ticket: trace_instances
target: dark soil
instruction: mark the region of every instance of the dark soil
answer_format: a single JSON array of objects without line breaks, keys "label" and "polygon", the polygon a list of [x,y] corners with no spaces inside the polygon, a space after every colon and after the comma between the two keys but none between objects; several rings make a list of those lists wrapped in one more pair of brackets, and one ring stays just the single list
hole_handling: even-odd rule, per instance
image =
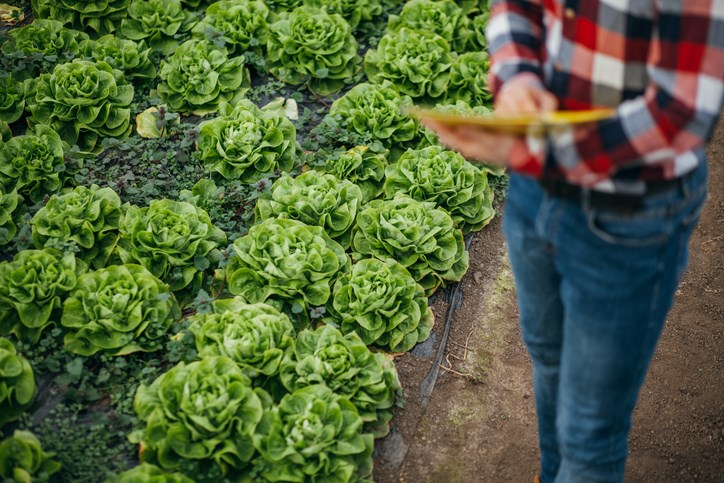
[{"label": "dark soil", "polygon": [[[463,301],[455,311],[438,380],[428,404],[420,399],[421,385],[434,364],[449,302],[443,295],[432,305],[437,318],[434,334],[435,341],[397,359],[406,405],[396,413],[391,434],[376,445],[376,482],[530,482],[538,469],[537,437],[530,361],[520,338],[512,277],[507,262],[498,218],[475,237],[470,249],[471,267],[459,288]],[[724,481],[724,397],[722,372],[724,367],[724,201],[724,122],[720,122],[709,145],[710,196],[690,245],[691,263],[677,295],[634,415],[634,426],[630,438],[630,453],[626,482]]]}]

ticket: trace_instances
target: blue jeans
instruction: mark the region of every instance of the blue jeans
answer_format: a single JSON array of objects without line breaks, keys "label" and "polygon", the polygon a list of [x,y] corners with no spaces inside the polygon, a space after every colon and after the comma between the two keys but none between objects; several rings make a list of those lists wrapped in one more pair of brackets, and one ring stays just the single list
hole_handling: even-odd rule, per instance
[{"label": "blue jeans", "polygon": [[705,163],[678,188],[647,198],[644,209],[633,214],[585,207],[570,201],[547,196],[535,180],[518,175],[511,175],[504,217],[504,230],[516,285],[523,338],[532,357],[543,483],[596,482],[619,482],[623,480],[632,412],[673,297],[688,262],[687,244],[706,197],[707,170]]}]

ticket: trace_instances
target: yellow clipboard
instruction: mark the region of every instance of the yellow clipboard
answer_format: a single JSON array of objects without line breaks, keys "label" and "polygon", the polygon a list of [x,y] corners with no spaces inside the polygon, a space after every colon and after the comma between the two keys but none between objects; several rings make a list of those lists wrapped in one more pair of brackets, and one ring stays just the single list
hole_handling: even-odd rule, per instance
[{"label": "yellow clipboard", "polygon": [[514,134],[528,134],[532,132],[543,132],[552,128],[597,122],[612,117],[615,113],[615,109],[598,109],[574,111],[556,111],[548,113],[515,115],[487,114],[461,114],[414,106],[406,109],[404,113],[409,116],[419,119],[428,119],[452,126],[469,125],[481,127],[493,131]]}]

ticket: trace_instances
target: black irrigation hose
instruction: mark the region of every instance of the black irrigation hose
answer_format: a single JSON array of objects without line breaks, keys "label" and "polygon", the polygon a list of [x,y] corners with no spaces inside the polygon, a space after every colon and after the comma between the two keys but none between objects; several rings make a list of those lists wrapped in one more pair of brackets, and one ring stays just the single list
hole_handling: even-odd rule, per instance
[{"label": "black irrigation hose", "polygon": [[[445,292],[445,296],[448,303],[444,328],[440,343],[432,368],[420,386],[420,400],[424,410],[429,403],[439,374],[446,347],[448,337],[454,312],[461,306],[463,294],[460,288],[460,282],[449,285]],[[470,234],[466,239],[465,247],[468,252],[471,244],[474,238],[474,234]]]}]

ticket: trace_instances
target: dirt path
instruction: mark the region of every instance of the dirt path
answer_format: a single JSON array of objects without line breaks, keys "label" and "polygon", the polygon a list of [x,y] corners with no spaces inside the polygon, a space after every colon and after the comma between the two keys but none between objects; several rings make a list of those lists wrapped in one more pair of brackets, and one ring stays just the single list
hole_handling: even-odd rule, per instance
[{"label": "dirt path", "polygon": [[[379,482],[451,483],[456,482],[530,482],[539,465],[530,361],[520,339],[512,278],[507,262],[498,219],[475,237],[471,249],[471,268],[461,284],[462,301],[454,316],[443,365],[453,371],[442,370],[428,405],[420,401],[420,385],[433,364],[434,351],[439,344],[448,301],[440,299],[432,305],[438,319],[435,329],[436,340],[397,361],[404,390],[405,406],[395,417],[392,434],[377,445],[375,478]],[[691,264],[675,301],[634,416],[626,482],[724,481],[724,306],[724,122],[720,123],[709,146],[711,195],[691,243]]]}]

